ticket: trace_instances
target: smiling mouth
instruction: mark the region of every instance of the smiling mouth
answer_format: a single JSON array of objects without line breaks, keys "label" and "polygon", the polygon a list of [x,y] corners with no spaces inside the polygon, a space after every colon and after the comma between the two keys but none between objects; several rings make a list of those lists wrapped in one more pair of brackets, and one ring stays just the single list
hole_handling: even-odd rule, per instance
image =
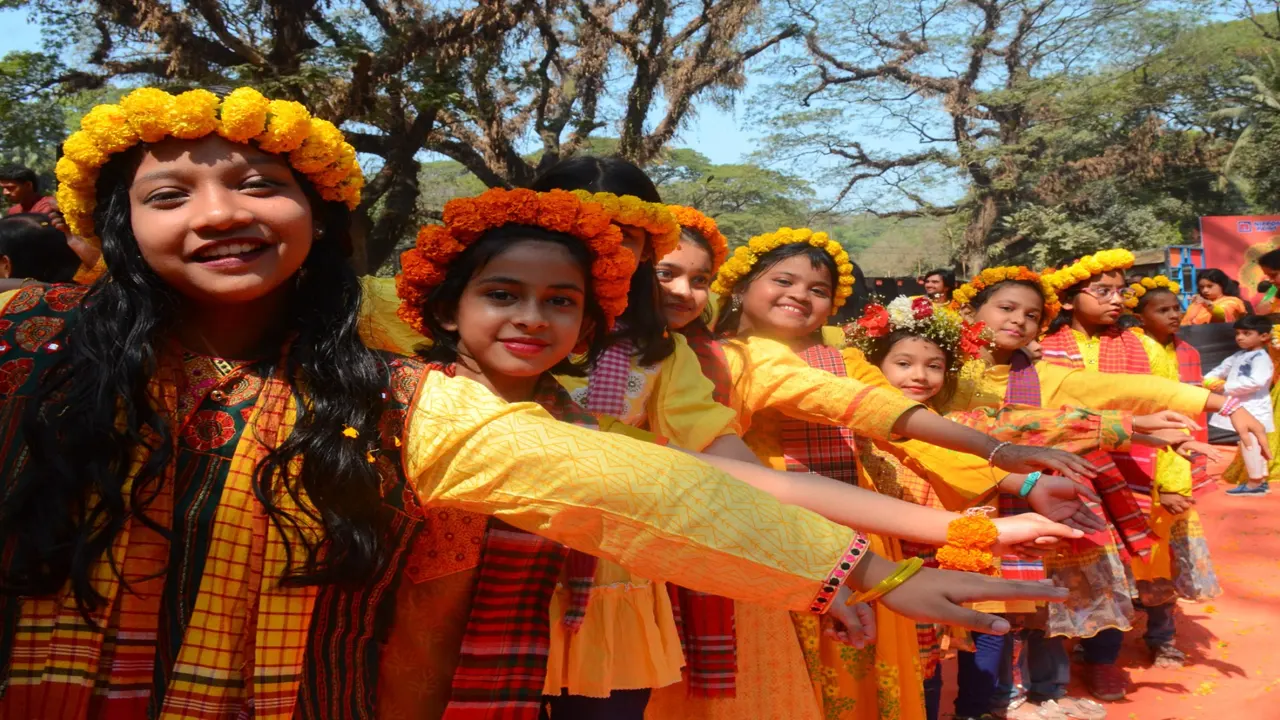
[{"label": "smiling mouth", "polygon": [[207,245],[197,250],[192,257],[195,262],[207,264],[250,261],[260,256],[271,247],[269,244],[261,242],[236,241]]},{"label": "smiling mouth", "polygon": [[800,307],[792,305],[781,304],[776,307],[783,311],[800,316],[808,316],[808,311]]},{"label": "smiling mouth", "polygon": [[513,339],[500,341],[505,348],[514,355],[531,356],[539,354],[547,348],[549,344],[545,342],[533,339]]}]

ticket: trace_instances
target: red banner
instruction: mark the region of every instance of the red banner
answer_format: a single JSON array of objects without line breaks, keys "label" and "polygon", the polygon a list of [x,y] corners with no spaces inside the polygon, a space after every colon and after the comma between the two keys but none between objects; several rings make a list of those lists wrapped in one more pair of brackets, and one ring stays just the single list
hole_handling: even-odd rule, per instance
[{"label": "red banner", "polygon": [[1200,218],[1201,237],[1206,257],[1206,267],[1221,269],[1229,276],[1237,279],[1240,283],[1242,296],[1254,302],[1260,299],[1260,294],[1256,292],[1257,283],[1265,279],[1257,264],[1257,258],[1269,251],[1280,248],[1280,216],[1216,216]]}]

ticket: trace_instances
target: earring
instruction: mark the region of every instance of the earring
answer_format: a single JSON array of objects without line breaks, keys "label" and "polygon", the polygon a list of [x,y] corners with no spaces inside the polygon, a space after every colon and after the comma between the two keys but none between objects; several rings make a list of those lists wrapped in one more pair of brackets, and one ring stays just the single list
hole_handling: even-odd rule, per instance
[{"label": "earring", "polygon": [[314,241],[318,241],[324,238],[325,232],[323,228],[317,228],[314,233],[313,237]]},{"label": "earring", "polygon": [[740,296],[734,295],[731,301],[731,306],[732,310],[736,311],[741,309],[742,305]]},{"label": "earring", "polygon": [[590,348],[586,339],[581,340],[572,348],[571,353],[575,355],[583,355],[587,353]]}]

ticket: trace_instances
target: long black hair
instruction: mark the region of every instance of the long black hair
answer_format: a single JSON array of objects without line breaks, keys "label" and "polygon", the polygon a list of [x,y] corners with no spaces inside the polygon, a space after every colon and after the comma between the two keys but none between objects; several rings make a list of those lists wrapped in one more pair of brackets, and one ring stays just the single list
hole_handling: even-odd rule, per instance
[{"label": "long black hair", "polygon": [[0,254],[8,258],[11,265],[11,277],[28,278],[47,283],[66,283],[72,280],[80,264],[80,259],[67,243],[66,235],[52,225],[48,215],[36,213],[17,213],[0,218]]},{"label": "long black hair", "polygon": [[1200,280],[1208,280],[1218,285],[1222,288],[1225,295],[1239,298],[1239,283],[1231,278],[1223,271],[1216,268],[1209,268],[1199,272],[1197,276],[1197,285]]},{"label": "long black hair", "polygon": [[[145,510],[158,494],[166,466],[174,462],[171,424],[147,390],[159,362],[158,349],[177,320],[181,299],[144,261],[132,231],[128,190],[146,146],[139,145],[107,162],[98,181],[94,217],[108,271],[91,289],[70,327],[61,359],[42,380],[37,396],[26,405],[18,447],[24,440],[28,455],[16,478],[2,479],[11,489],[0,501],[0,544],[13,550],[12,564],[3,578],[3,592],[42,596],[57,592],[68,580],[80,611],[87,616],[105,600],[92,587],[90,576],[130,516],[153,527]],[[388,519],[380,499],[378,472],[365,456],[368,445],[339,441],[347,424],[366,438],[376,438],[387,379],[385,363],[362,343],[357,332],[361,296],[359,282],[343,255],[350,246],[349,214],[345,206],[321,200],[308,180],[298,174],[321,233],[298,273],[281,327],[282,357],[266,359],[268,373],[283,371],[298,398],[298,420],[289,437],[272,450],[255,471],[255,493],[272,521],[290,540],[286,582],[295,584],[362,583],[384,564],[384,532]],[[297,530],[306,521],[281,509],[276,500],[281,492],[290,493],[301,513],[324,529],[318,541]],[[150,451],[126,495],[124,488],[134,451],[141,446]],[[287,467],[301,459],[301,474],[292,477]]]},{"label": "long black hair", "polygon": [[777,247],[761,256],[752,267],[751,271],[737,281],[731,296],[723,298],[715,330],[719,336],[729,336],[737,333],[742,315],[742,306],[740,297],[754,281],[778,263],[793,257],[802,256],[808,258],[813,269],[826,269],[831,279],[833,294],[839,276],[838,269],[833,258],[823,249],[804,243],[791,243]]},{"label": "long black hair", "polygon": [[583,242],[569,235],[524,225],[507,225],[487,232],[466,248],[449,266],[444,280],[432,290],[427,299],[423,314],[424,321],[431,333],[434,342],[417,350],[425,359],[446,364],[456,362],[462,354],[458,344],[459,333],[443,328],[442,320],[454,318],[464,289],[473,276],[503,252],[522,240],[554,243],[565,248],[582,269],[586,281],[584,322],[591,322],[593,329],[585,358],[566,358],[551,369],[552,374],[584,376],[589,365],[604,348],[607,335],[603,330],[605,321],[603,310],[595,298],[591,271],[592,258],[589,250]]},{"label": "long black hair", "polygon": [[869,350],[866,354],[867,360],[876,366],[880,367],[894,347],[901,341],[913,338],[918,338],[931,343],[942,351],[945,365],[943,385],[935,396],[928,401],[933,408],[945,407],[953,396],[958,386],[958,373],[952,370],[955,359],[953,350],[940,345],[932,339],[918,332],[906,329],[892,330],[887,336],[872,342]]},{"label": "long black hair", "polygon": [[[634,196],[646,202],[661,203],[661,197],[655,185],[639,167],[621,158],[588,156],[577,156],[556,162],[533,182],[531,189],[545,192],[553,189],[584,190]],[[629,340],[635,344],[639,364],[654,365],[674,353],[675,343],[668,330],[661,303],[661,297],[653,260],[643,260],[632,275],[628,295],[628,307],[619,319],[620,329],[611,334],[610,341]]]}]

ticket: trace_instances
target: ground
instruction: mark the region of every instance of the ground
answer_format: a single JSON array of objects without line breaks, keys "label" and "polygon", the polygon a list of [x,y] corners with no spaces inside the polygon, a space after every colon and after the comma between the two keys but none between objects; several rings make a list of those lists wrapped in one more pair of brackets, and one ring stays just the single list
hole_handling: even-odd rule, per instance
[{"label": "ground", "polygon": [[[1120,664],[1130,673],[1131,691],[1127,700],[1108,704],[1108,720],[1280,720],[1280,491],[1262,498],[1236,498],[1225,495],[1222,488],[1201,498],[1198,504],[1224,595],[1207,603],[1181,603],[1177,626],[1179,647],[1191,657],[1192,663],[1181,669],[1153,669],[1141,640],[1142,615],[1134,632],[1127,634]],[[946,694],[942,707],[943,719],[952,716],[955,668],[953,660],[947,665]],[[1076,683],[1070,692],[1088,696],[1082,684]]]}]

